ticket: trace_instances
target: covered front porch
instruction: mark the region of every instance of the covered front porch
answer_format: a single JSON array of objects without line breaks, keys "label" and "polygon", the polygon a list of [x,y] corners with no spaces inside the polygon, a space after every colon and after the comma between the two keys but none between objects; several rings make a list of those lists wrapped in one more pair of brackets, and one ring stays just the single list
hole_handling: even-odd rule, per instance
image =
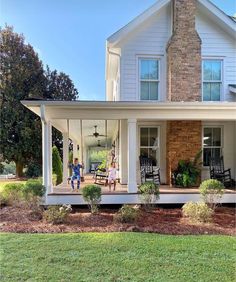
[{"label": "covered front porch", "polygon": [[[138,186],[141,182],[139,160],[139,155],[146,154],[154,159],[154,166],[160,167],[161,183],[160,191],[161,195],[159,202],[164,203],[183,203],[189,200],[199,200],[198,188],[184,189],[171,187],[169,178],[171,164],[168,151],[178,151],[173,140],[173,145],[168,144],[170,139],[175,140],[175,133],[171,134],[177,123],[183,121],[188,125],[187,130],[191,129],[191,122],[198,125],[197,142],[202,142],[202,131],[204,127],[222,126],[222,134],[228,133],[222,137],[222,149],[226,158],[226,165],[232,169],[232,176],[235,180],[236,170],[235,146],[236,134],[236,103],[179,102],[159,103],[119,102],[95,102],[75,101],[71,102],[61,101],[23,101],[24,105],[41,117],[43,133],[43,180],[47,190],[46,204],[66,203],[73,204],[83,204],[82,196],[78,193],[70,191],[68,182],[69,172],[68,168],[69,152],[69,144],[73,144],[73,157],[78,157],[80,162],[84,162],[84,169],[82,173],[85,177],[85,182],[81,183],[81,187],[87,184],[93,183],[94,179],[90,173],[92,166],[90,155],[91,151],[99,151],[103,150],[107,151],[106,166],[108,166],[111,160],[116,161],[118,182],[115,193],[109,192],[107,186],[102,185],[102,203],[106,204],[139,203]],[[63,183],[57,186],[52,185],[52,160],[51,155],[52,142],[51,135],[52,125],[63,133]],[[197,149],[196,143],[193,139],[184,140],[183,132],[179,138],[183,141],[183,148],[186,144],[188,154]],[[234,202],[236,197],[233,192],[228,189],[223,201]],[[208,168],[202,168],[202,179],[209,178]]]}]

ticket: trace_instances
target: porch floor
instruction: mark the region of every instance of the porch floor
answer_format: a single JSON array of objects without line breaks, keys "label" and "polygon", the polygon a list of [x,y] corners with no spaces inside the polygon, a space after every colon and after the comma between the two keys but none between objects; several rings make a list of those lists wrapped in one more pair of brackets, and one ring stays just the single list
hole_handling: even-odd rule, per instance
[{"label": "porch floor", "polygon": [[[171,187],[168,185],[161,185],[160,188],[160,194],[199,194],[199,190],[198,187],[190,188],[181,188]],[[66,194],[77,195],[81,194],[81,190],[72,192],[70,184],[61,184],[54,187],[52,193],[48,193],[51,195],[57,195]],[[128,189],[127,185],[122,185],[118,182],[116,185],[116,189],[117,190],[113,191],[113,184],[112,187],[111,192],[109,192],[109,187],[104,185],[100,185],[102,189],[102,193],[103,195],[110,194],[124,194],[128,193]],[[86,174],[85,177],[85,181],[81,183],[80,188],[82,188],[86,185],[94,183],[94,179],[92,174]],[[235,194],[236,192],[235,190],[227,189],[225,189],[225,193],[230,194]],[[75,188],[77,184],[75,180]]]}]

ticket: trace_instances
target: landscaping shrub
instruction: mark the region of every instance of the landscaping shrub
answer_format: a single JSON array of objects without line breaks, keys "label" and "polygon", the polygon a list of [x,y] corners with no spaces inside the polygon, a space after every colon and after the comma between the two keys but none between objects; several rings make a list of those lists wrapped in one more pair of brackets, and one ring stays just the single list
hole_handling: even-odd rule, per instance
[{"label": "landscaping shrub", "polygon": [[211,208],[210,209],[206,203],[199,203],[187,202],[182,208],[183,215],[188,218],[193,222],[199,222],[206,223],[211,221],[213,213],[213,211]]},{"label": "landscaping shrub", "polygon": [[89,184],[91,185],[87,185],[82,189],[82,193],[84,201],[88,203],[89,207],[90,207],[91,213],[96,213],[98,210],[98,206],[101,201],[101,187],[95,184]]},{"label": "landscaping shrub", "polygon": [[18,205],[23,201],[24,197],[23,198],[24,194],[23,192],[24,190],[24,184],[18,183],[9,183],[5,185],[1,193],[1,199],[2,203],[9,205]]},{"label": "landscaping shrub", "polygon": [[29,179],[25,184],[24,188],[23,188],[25,196],[27,199],[27,195],[32,194],[32,195],[41,197],[45,194],[46,190],[44,185],[43,187],[41,180],[37,179]]},{"label": "landscaping shrub", "polygon": [[159,189],[159,185],[158,185],[153,182],[146,182],[142,184],[138,187],[138,189],[141,194],[141,200],[143,204],[144,204],[146,208],[151,208],[154,203],[159,199],[159,193],[160,195]]},{"label": "landscaping shrub", "polygon": [[52,180],[53,186],[56,186],[57,184],[57,175],[56,174],[52,174]]},{"label": "landscaping shrub", "polygon": [[62,163],[60,155],[57,147],[55,146],[53,146],[52,151],[52,165],[53,173],[57,175],[57,179],[56,183],[57,185],[61,183],[62,181],[63,176],[62,169]]},{"label": "landscaping shrub", "polygon": [[54,224],[60,224],[65,223],[68,217],[68,216],[72,210],[71,206],[69,205],[65,205],[61,206],[49,206],[47,210],[43,212],[43,218],[48,222]]},{"label": "landscaping shrub", "polygon": [[128,205],[123,205],[119,210],[114,216],[114,220],[115,222],[126,223],[132,223],[136,221],[139,213],[139,211],[137,207],[135,207]]},{"label": "landscaping shrub", "polygon": [[211,208],[214,210],[222,197],[224,193],[224,185],[219,181],[215,179],[209,179],[202,182],[199,190],[204,202]]}]

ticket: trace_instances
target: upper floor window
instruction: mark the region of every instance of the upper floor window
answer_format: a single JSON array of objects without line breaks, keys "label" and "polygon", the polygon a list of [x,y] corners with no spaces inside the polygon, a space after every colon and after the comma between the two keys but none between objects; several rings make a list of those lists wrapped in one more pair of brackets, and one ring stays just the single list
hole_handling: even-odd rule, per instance
[{"label": "upper floor window", "polygon": [[155,59],[151,59],[146,58],[148,59],[140,59],[139,63],[140,65],[139,77],[140,97],[141,100],[158,100],[159,94],[159,60]]},{"label": "upper floor window", "polygon": [[222,85],[222,61],[220,60],[203,60],[203,101],[220,101]]}]

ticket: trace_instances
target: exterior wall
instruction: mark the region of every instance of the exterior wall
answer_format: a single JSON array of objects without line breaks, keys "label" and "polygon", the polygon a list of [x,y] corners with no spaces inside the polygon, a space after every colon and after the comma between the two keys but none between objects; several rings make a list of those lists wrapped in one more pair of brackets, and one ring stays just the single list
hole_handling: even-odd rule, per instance
[{"label": "exterior wall", "polygon": [[134,32],[126,39],[122,42],[120,46],[121,50],[121,66],[120,89],[120,100],[127,101],[132,101],[139,100],[138,66],[138,58],[144,56],[159,57],[161,66],[161,82],[160,89],[161,95],[160,100],[165,100],[166,85],[165,68],[166,63],[165,55],[165,51],[166,45],[170,36],[170,29],[171,31],[170,22],[170,6],[169,6],[162,9],[154,16],[149,19],[144,25]]},{"label": "exterior wall", "polygon": [[167,45],[167,99],[170,101],[201,101],[201,40],[195,29],[196,0],[173,0],[173,6],[174,13],[173,22],[173,33]]},{"label": "exterior wall", "polygon": [[[114,88],[115,100],[132,101],[140,100],[139,99],[138,66],[137,62],[139,57],[146,56],[159,57],[161,65],[160,100],[163,101],[167,100],[166,89],[166,71],[167,67],[166,60],[166,46],[171,34],[171,7],[168,5],[153,16],[115,47],[120,50],[121,57],[120,68],[120,79],[116,78],[116,82],[118,86],[117,91]],[[236,101],[236,95],[228,91],[228,84],[235,84],[236,70],[236,41],[223,30],[219,26],[216,22],[211,19],[205,14],[203,10],[197,7],[196,22],[196,29],[202,41],[201,49],[203,58],[213,57],[223,59],[223,87],[222,100],[232,101]],[[112,72],[112,64],[107,71]],[[192,85],[188,86],[190,92],[192,89]]]},{"label": "exterior wall", "polygon": [[221,58],[223,61],[223,77],[224,83],[223,87],[222,100],[232,101],[236,101],[236,95],[229,92],[228,85],[236,83],[236,39],[231,37],[214,22],[201,11],[201,13],[198,9],[196,20],[196,28],[202,41],[202,57],[208,58]]},{"label": "exterior wall", "polygon": [[170,184],[171,177],[171,173],[177,166],[179,160],[185,160],[193,158],[198,153],[201,148],[202,144],[202,128],[201,121],[167,121],[166,149],[167,169],[166,167],[167,175],[167,183]]},{"label": "exterior wall", "polygon": [[[236,128],[235,126],[236,122],[232,121],[226,122],[220,122],[222,121],[216,122],[208,122],[204,121],[201,126],[221,126],[223,130],[223,152],[225,169],[230,168],[231,168],[231,176],[234,180],[236,177]],[[202,170],[202,180],[210,178],[209,173],[209,168],[205,166]]]}]

